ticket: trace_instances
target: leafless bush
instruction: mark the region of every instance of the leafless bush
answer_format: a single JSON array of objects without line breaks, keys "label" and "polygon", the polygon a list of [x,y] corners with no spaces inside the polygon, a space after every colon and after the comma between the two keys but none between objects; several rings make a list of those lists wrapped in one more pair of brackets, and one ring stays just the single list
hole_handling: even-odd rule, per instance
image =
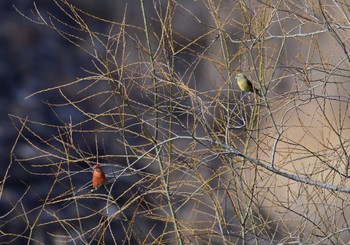
[{"label": "leafless bush", "polygon": [[[349,174],[349,86],[348,82],[350,58],[348,52],[349,7],[346,2],[250,1],[161,1],[117,2],[115,19],[107,19],[93,14],[67,1],[53,1],[66,21],[33,5],[34,17],[24,16],[32,21],[50,28],[88,54],[93,65],[84,76],[68,83],[35,92],[30,97],[54,91],[63,101],[59,103],[46,102],[54,114],[60,109],[71,110],[70,119],[54,125],[27,117],[10,116],[19,134],[10,157],[9,171],[15,165],[23,166],[29,176],[47,178],[47,185],[40,191],[30,184],[26,192],[11,204],[11,208],[3,217],[1,236],[9,242],[21,238],[30,242],[44,243],[46,239],[82,244],[98,243],[251,244],[270,243],[293,244],[297,243],[334,244],[345,243],[349,238],[348,178]],[[98,161],[109,176],[105,188],[90,193],[91,185],[79,176],[91,175],[91,166]],[[242,70],[262,92],[262,96],[237,91],[234,77],[237,70]],[[23,209],[23,200],[30,195],[38,203],[32,210]],[[21,143],[32,149],[30,156],[21,157],[17,149]],[[6,179],[12,177],[7,172],[2,182],[1,194],[7,193]],[[14,222],[20,222],[23,229],[15,232],[10,229]],[[52,132],[44,135],[38,134],[38,128]],[[95,30],[96,22],[106,27],[102,30]]]}]

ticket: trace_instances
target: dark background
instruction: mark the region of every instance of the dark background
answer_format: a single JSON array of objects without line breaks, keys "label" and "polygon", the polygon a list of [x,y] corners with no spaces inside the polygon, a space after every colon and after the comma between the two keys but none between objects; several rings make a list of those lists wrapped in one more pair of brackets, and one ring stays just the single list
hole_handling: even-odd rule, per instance
[{"label": "dark background", "polygon": [[[36,174],[28,172],[31,164],[40,164],[42,160],[27,161],[24,165],[18,164],[17,159],[25,159],[38,154],[21,136],[16,143],[17,131],[21,126],[21,118],[53,125],[61,125],[69,122],[71,114],[74,121],[80,120],[79,113],[68,108],[59,108],[54,111],[46,103],[57,103],[62,102],[62,98],[55,92],[42,93],[26,99],[31,94],[40,90],[64,84],[86,74],[83,69],[92,69],[92,59],[76,46],[64,39],[56,31],[25,18],[22,14],[37,22],[38,17],[34,9],[33,1],[0,1],[0,79],[1,83],[0,96],[0,145],[1,149],[0,180],[7,176],[1,198],[0,207],[0,214],[3,219],[0,223],[2,231],[19,235],[11,236],[1,236],[0,242],[7,242],[11,244],[26,244],[26,239],[18,238],[20,234],[27,237],[30,231],[26,225],[26,219],[32,225],[39,212],[36,208],[43,204],[43,199],[50,189],[54,176],[42,176],[38,174],[41,170],[35,170]],[[117,8],[113,1],[103,0],[101,1],[72,1],[86,11],[107,18],[112,18]],[[59,10],[57,6],[50,1],[34,1],[37,7],[46,19],[50,13],[70,25],[71,20]],[[36,230],[33,238],[46,244],[53,244],[47,233],[57,231],[58,227],[54,225],[48,225]],[[74,177],[77,187],[91,183],[91,172],[86,164],[79,164],[75,170],[88,170]],[[56,130],[38,125],[32,125],[35,132],[43,138],[49,138],[58,133]],[[94,23],[94,29],[105,33],[107,26],[100,23]],[[41,214],[40,222],[51,221],[49,215]],[[84,147],[93,151],[95,142],[85,143]],[[62,178],[62,191],[69,187]],[[63,211],[67,218],[72,210],[68,209]],[[97,207],[104,204],[91,203]],[[37,139],[29,138],[35,144]],[[62,204],[58,204],[57,209],[62,208]],[[16,211],[8,215],[14,207]],[[95,217],[95,221],[99,222],[99,217]],[[26,218],[20,215],[27,213]],[[14,145],[14,151],[10,152]],[[52,194],[58,194],[57,190]],[[86,201],[84,205],[90,205]]]},{"label": "dark background", "polygon": [[[41,90],[69,83],[79,77],[87,76],[86,70],[94,70],[93,59],[79,48],[62,37],[54,30],[35,22],[41,22],[35,12],[36,6],[47,22],[52,14],[66,24],[74,24],[52,1],[35,1],[35,5],[30,1],[0,1],[0,77],[1,81],[0,112],[0,133],[1,161],[0,170],[1,178],[8,176],[2,191],[0,207],[0,216],[4,218],[0,230],[16,235],[0,237],[0,242],[7,242],[13,244],[24,244],[31,231],[25,225],[34,223],[36,218],[40,216],[39,223],[52,221],[50,214],[39,215],[40,208],[56,176],[47,174],[53,169],[47,168],[36,169],[33,165],[46,164],[45,159],[21,160],[37,156],[38,152],[31,146],[30,142],[38,145],[37,139],[29,134],[16,140],[19,130],[26,119],[32,122],[40,122],[29,126],[38,135],[44,139],[50,139],[53,135],[57,135],[57,129],[40,125],[40,123],[62,126],[70,122],[71,118],[74,123],[83,120],[83,116],[70,107],[60,107],[54,108],[48,104],[65,103],[61,96],[55,91],[44,92],[28,98],[31,94]],[[107,19],[121,21],[125,8],[126,1],[101,0],[97,1],[83,1],[70,1],[88,13]],[[72,166],[72,170],[80,173],[72,177],[77,188],[91,183],[91,170],[88,164],[82,162]],[[60,228],[55,225],[45,225],[40,228],[36,228],[33,238],[46,244],[52,244],[52,237],[48,236],[48,232],[55,231]],[[127,22],[142,26],[139,3],[128,5]],[[77,137],[75,143],[85,151],[92,155],[96,154],[94,138],[85,137],[78,143]],[[135,176],[126,178],[121,177],[118,181],[119,186],[115,194],[117,196],[135,183],[139,178]],[[139,232],[148,232],[147,226],[156,233],[163,231],[163,226],[154,226],[157,222],[140,218],[139,224],[144,230]],[[69,218],[76,210],[71,207],[64,210],[61,203],[47,209],[61,214],[62,218]],[[94,31],[108,33],[110,25],[105,23],[97,22],[87,22]],[[118,220],[115,225],[114,236],[122,240],[124,236],[121,232],[124,226],[123,221]],[[201,29],[188,29],[179,18],[176,22],[179,30],[188,32],[189,37]],[[57,195],[64,190],[69,190],[68,178],[62,177],[59,182],[63,189],[55,189],[52,194]],[[105,206],[105,202],[93,202],[85,201],[81,204],[96,209]],[[90,221],[84,223],[87,229],[93,227],[101,221],[101,217],[97,216]],[[146,184],[130,190],[130,194],[135,194],[143,188],[152,188]],[[108,135],[108,137],[101,136],[100,142],[113,140],[117,137]],[[96,104],[89,104],[85,105],[87,111],[95,109]],[[185,58],[187,62],[191,61],[191,56],[179,54],[180,59]],[[152,5],[146,4],[147,14],[152,15]],[[118,201],[122,205],[129,196],[126,195]],[[70,31],[62,24],[59,29],[65,31]],[[119,150],[113,149],[107,149],[109,153],[114,153]],[[101,154],[105,153],[102,148],[107,146],[100,144]],[[41,148],[50,151],[44,144]],[[24,238],[18,238],[16,234],[21,234]],[[179,62],[179,66],[189,63]],[[89,215],[82,211],[80,215]],[[153,30],[158,30],[155,25]]]}]

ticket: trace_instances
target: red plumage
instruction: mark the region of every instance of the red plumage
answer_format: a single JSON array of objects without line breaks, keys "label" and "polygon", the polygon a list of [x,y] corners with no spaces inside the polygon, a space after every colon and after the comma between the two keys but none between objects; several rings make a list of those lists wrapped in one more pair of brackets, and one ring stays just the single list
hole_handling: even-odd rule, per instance
[{"label": "red plumage", "polygon": [[92,184],[94,188],[97,188],[105,184],[106,180],[106,178],[105,174],[99,164],[97,164],[93,166],[94,169],[92,181]]}]

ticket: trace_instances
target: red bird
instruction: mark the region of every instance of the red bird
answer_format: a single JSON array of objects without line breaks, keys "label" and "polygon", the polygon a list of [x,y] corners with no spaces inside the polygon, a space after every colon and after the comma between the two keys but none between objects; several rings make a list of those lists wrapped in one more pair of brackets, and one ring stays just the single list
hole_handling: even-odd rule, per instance
[{"label": "red bird", "polygon": [[93,166],[94,170],[92,180],[92,184],[95,189],[100,187],[100,186],[104,185],[106,181],[106,177],[105,174],[99,164],[96,164]]}]

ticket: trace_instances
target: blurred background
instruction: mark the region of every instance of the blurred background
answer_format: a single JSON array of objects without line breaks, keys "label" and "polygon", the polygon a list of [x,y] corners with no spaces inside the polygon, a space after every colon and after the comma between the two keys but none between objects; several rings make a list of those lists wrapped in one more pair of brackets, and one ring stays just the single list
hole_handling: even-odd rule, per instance
[{"label": "blurred background", "polygon": [[[0,108],[2,116],[0,126],[1,161],[0,172],[2,177],[7,176],[6,181],[1,193],[0,216],[4,217],[0,230],[9,235],[1,236],[0,241],[12,244],[22,244],[28,241],[32,244],[71,244],[76,242],[59,236],[63,231],[51,218],[56,215],[63,219],[79,216],[92,215],[91,219],[80,224],[88,229],[96,229],[104,219],[105,212],[95,211],[105,206],[106,202],[102,200],[86,199],[80,203],[84,208],[77,214],[74,206],[69,201],[71,195],[63,195],[72,188],[79,193],[89,194],[92,171],[91,165],[98,161],[102,162],[109,179],[118,176],[117,188],[110,188],[112,197],[119,197],[117,206],[125,204],[126,200],[144,189],[149,189],[159,184],[138,182],[142,178],[134,174],[125,173],[121,176],[108,166],[115,166],[118,158],[98,160],[98,155],[127,154],[122,150],[123,144],[117,142],[118,133],[99,132],[99,138],[82,131],[98,129],[96,124],[87,122],[79,126],[81,133],[74,136],[74,143],[77,147],[77,151],[68,153],[79,158],[61,172],[52,167],[58,163],[44,153],[55,152],[55,143],[46,145],[44,141],[50,142],[54,137],[61,134],[69,124],[78,124],[87,118],[76,109],[64,103],[68,102],[55,89],[29,96],[36,92],[67,84],[77,79],[86,77],[92,73],[88,71],[99,72],[95,57],[87,53],[93,50],[89,43],[89,36],[83,33],[74,33],[70,27],[76,23],[59,7],[69,3],[61,0],[57,4],[52,1],[20,1],[1,1],[0,6],[1,21],[0,26],[0,74],[2,83]],[[143,27],[142,16],[139,4],[130,4],[126,1],[103,0],[97,1],[69,1],[80,10],[103,19],[121,22],[125,18],[128,24]],[[146,238],[148,233],[161,234],[165,228],[163,222],[140,217],[137,232],[143,233]],[[107,34],[114,31],[110,23],[87,18],[86,22],[95,32]],[[125,217],[120,214],[115,219],[115,228],[112,232],[119,242],[125,240],[124,228]],[[53,21],[59,30],[78,35],[72,38],[79,46],[69,41],[52,29],[44,25],[38,13],[48,22]],[[81,92],[87,84],[75,86],[71,84],[64,92],[73,99],[82,98],[87,95]],[[98,111],[103,99],[97,99],[80,104],[84,111]],[[62,197],[62,202],[50,204],[48,210],[44,211],[45,195]],[[190,30],[181,23],[181,19],[177,19],[176,24],[181,31],[185,31],[190,35],[195,35],[197,31]],[[183,57],[190,63],[193,56],[184,54],[176,65],[185,69],[189,64],[183,64]],[[153,10],[153,2],[145,3],[148,18],[152,19],[155,14]],[[91,239],[95,243],[101,244],[94,234],[89,234],[87,240],[80,238],[78,243]],[[105,85],[97,85],[91,89],[92,93],[106,90]],[[141,144],[140,140],[130,135],[129,144]],[[140,38],[144,40],[141,30],[131,28],[132,35],[141,34]],[[136,53],[127,54],[129,61],[139,59]],[[121,157],[119,170],[130,162]],[[78,221],[73,221],[72,232],[77,235],[74,227],[79,225]],[[109,236],[105,242],[111,245],[114,240]],[[104,52],[105,48],[97,44],[98,52]],[[151,31],[161,31],[158,26],[153,26]],[[133,127],[132,131],[141,132],[140,127]],[[139,96],[135,91],[129,95],[135,97]],[[98,194],[105,195],[105,191],[99,189]],[[130,45],[129,50],[138,50]],[[20,131],[24,124],[27,130]],[[139,91],[143,97],[147,92]],[[143,165],[142,158],[137,164]],[[127,122],[132,125],[137,120]],[[29,228],[29,224],[33,224],[34,229]],[[156,201],[150,199],[150,204]],[[131,242],[137,241],[131,237]],[[197,88],[204,88],[203,84]],[[54,185],[57,180],[58,186]]]},{"label": "blurred background", "polygon": [[[56,31],[34,22],[39,20],[35,10],[35,6],[39,9],[45,18],[51,14],[68,24],[73,22],[51,1],[34,1],[21,1],[1,1],[0,6],[0,75],[2,88],[0,92],[0,107],[1,115],[0,130],[1,158],[0,171],[2,178],[7,174],[6,185],[1,193],[0,214],[2,218],[0,231],[17,235],[1,236],[0,243],[6,242],[12,244],[25,244],[27,239],[20,238],[20,234],[27,237],[30,232],[25,222],[20,221],[25,218],[17,215],[29,212],[27,218],[30,223],[34,221],[40,211],[35,208],[41,205],[51,186],[54,176],[38,173],[34,167],[35,175],[28,170],[30,164],[39,164],[45,161],[39,159],[30,161],[23,165],[17,164],[9,165],[12,147],[16,144],[15,150],[12,161],[16,162],[15,158],[23,159],[35,156],[39,153],[25,140],[21,138],[16,142],[19,132],[17,126],[21,127],[17,120],[8,115],[45,123],[49,125],[63,125],[71,120],[75,122],[82,120],[82,116],[71,108],[64,107],[52,109],[47,103],[53,104],[62,102],[62,97],[55,92],[41,94],[25,99],[31,94],[40,90],[64,84],[86,74],[82,69],[90,69],[93,65],[89,56],[82,52],[80,48],[61,37]],[[113,19],[117,9],[115,1],[102,0],[97,2],[87,1],[72,1],[94,14]],[[34,233],[34,240],[29,244],[55,244],[54,239],[49,238],[46,232],[54,232],[58,227],[49,225],[43,229],[38,228]],[[91,182],[91,171],[87,165],[76,167],[72,164],[73,169],[88,170],[74,177],[78,187]],[[37,125],[33,128],[39,136],[49,139],[58,132],[53,128]],[[97,22],[93,27],[104,33],[108,26]],[[86,149],[90,147],[94,150],[96,144],[92,141],[81,146]],[[39,217],[40,222],[47,221],[47,214]],[[17,211],[5,217],[13,208]],[[30,138],[34,143],[38,143],[38,139]],[[60,191],[67,189],[64,184]],[[64,206],[58,203],[57,208]],[[33,18],[33,22],[25,18]],[[64,212],[69,216],[69,210]]]},{"label": "blurred background", "polygon": [[[15,0],[0,2],[0,76],[2,86],[0,100],[1,187],[0,192],[0,242],[11,244],[119,244],[272,244],[292,242],[308,244],[313,242],[338,244],[349,239],[348,177],[349,163],[349,58],[347,54],[348,10],[346,1],[319,2],[203,1],[140,1],[114,0],[34,1]],[[241,70],[263,94],[261,98],[238,90],[234,76]],[[91,192],[92,165],[98,162],[102,165],[108,180],[107,187]],[[345,194],[333,190],[343,186]],[[315,186],[312,181],[326,185]],[[145,25],[150,36],[145,35]]]}]

